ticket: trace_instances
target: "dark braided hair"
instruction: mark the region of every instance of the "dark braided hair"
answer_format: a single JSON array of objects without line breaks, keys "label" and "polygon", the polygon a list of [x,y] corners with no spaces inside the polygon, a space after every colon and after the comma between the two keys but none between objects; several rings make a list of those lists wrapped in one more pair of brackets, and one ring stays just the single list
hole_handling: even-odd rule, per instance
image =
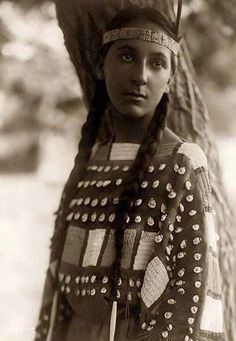
[{"label": "dark braided hair", "polygon": [[168,98],[165,93],[156,109],[156,110],[148,129],[145,137],[142,142],[135,160],[124,182],[124,190],[121,195],[117,209],[117,215],[115,236],[116,254],[116,260],[114,264],[116,279],[120,276],[120,270],[124,237],[124,233],[126,226],[126,219],[128,215],[132,201],[138,197],[140,186],[144,177],[149,164],[153,157],[157,153],[157,149],[162,139],[163,131],[166,125]]},{"label": "dark braided hair", "polygon": [[[113,296],[116,297],[116,285],[120,275],[123,245],[124,243],[124,234],[126,226],[126,220],[131,210],[131,203],[138,197],[142,182],[149,164],[156,153],[162,139],[164,129],[166,125],[168,106],[168,97],[165,93],[158,104],[145,136],[142,142],[135,160],[123,184],[124,189],[120,197],[116,212],[116,225],[115,236],[116,258],[114,263],[115,279],[113,283]],[[137,6],[132,6],[118,13],[118,14],[110,23],[107,28],[107,30],[111,30],[127,26],[132,21],[143,19],[154,22],[162,27],[171,38],[178,42],[179,41],[178,34],[176,30],[176,24],[168,21],[166,17],[158,11],[147,7],[141,9]],[[105,57],[112,43],[108,43],[102,47],[101,53],[103,57]],[[171,57],[172,73],[175,73],[176,61],[175,57],[172,53]]]},{"label": "dark braided hair", "polygon": [[[142,142],[135,160],[124,183],[124,191],[122,192],[117,210],[116,230],[115,234],[116,240],[115,244],[116,248],[116,260],[114,264],[115,274],[115,278],[113,291],[115,291],[116,283],[120,274],[120,269],[122,254],[124,232],[126,224],[126,218],[130,209],[130,204],[133,199],[138,196],[141,183],[148,165],[157,151],[158,146],[161,142],[164,128],[166,124],[168,98],[165,93],[157,106],[151,122],[145,137]],[[82,137],[79,146],[79,152],[75,160],[75,165],[71,173],[64,189],[56,221],[56,227],[52,243],[52,258],[60,257],[61,250],[65,239],[67,223],[66,222],[66,217],[69,211],[69,204],[71,200],[77,193],[77,182],[83,178],[92,150],[97,138],[103,116],[107,106],[108,98],[105,81],[97,81],[95,94],[91,108],[88,115],[87,120],[82,129]],[[159,24],[174,40],[179,41],[175,34],[175,26],[171,23],[159,12],[151,8],[140,8],[136,6],[133,6],[120,12],[110,23],[107,30],[123,27],[135,19],[144,19]],[[112,43],[104,45],[101,50],[101,54],[104,58]],[[172,60],[172,71],[175,71],[175,59],[173,55]]]},{"label": "dark braided hair", "polygon": [[56,212],[57,216],[55,224],[55,231],[52,240],[51,246],[52,252],[50,257],[54,259],[60,257],[60,255],[65,238],[67,224],[66,220],[69,210],[70,201],[74,198],[77,192],[77,184],[83,177],[95,143],[97,138],[101,122],[107,105],[108,97],[106,89],[105,82],[101,80],[97,80],[94,98],[86,121],[83,126],[81,131],[82,135],[78,148],[78,153],[75,159],[74,165],[67,182],[64,188],[58,211]]}]

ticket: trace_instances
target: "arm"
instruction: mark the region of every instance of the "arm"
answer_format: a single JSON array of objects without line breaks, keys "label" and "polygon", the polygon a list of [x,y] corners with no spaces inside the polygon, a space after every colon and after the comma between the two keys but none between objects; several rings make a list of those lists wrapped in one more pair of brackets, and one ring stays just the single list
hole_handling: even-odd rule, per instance
[{"label": "arm", "polygon": [[209,182],[206,159],[201,149],[194,143],[194,156],[188,155],[188,150],[184,150],[186,143],[178,155],[178,162],[174,165],[174,169],[176,181],[173,190],[176,196],[172,195],[167,206],[167,217],[161,219],[159,234],[156,239],[156,249],[147,267],[141,294],[142,300],[141,321],[143,329],[150,334],[148,340],[195,341],[207,341],[224,340],[220,271],[219,271],[217,247],[217,236],[215,231],[213,211],[211,204],[211,190]]},{"label": "arm", "polygon": [[60,340],[59,335],[62,335],[65,330],[71,315],[71,309],[62,293],[58,293],[57,287],[58,277],[58,268],[63,248],[68,224],[66,219],[69,209],[69,204],[74,195],[77,190],[77,186],[76,185],[78,180],[76,163],[65,186],[61,199],[59,208],[56,214],[56,218],[54,232],[51,242],[51,248],[49,266],[46,274],[42,302],[39,316],[39,320],[36,329],[35,341],[50,341],[55,338],[56,341]]}]

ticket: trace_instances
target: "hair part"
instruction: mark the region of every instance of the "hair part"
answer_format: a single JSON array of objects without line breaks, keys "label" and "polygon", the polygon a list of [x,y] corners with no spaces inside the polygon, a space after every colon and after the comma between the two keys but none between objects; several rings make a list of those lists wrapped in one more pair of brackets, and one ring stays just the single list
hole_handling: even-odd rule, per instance
[{"label": "hair part", "polygon": [[139,6],[134,5],[124,9],[117,14],[110,22],[105,29],[108,31],[115,29],[122,28],[132,21],[141,20],[145,20],[150,21],[162,27],[163,30],[173,39],[177,42],[179,42],[178,32],[176,30],[176,23],[169,21],[165,15],[157,10],[153,8],[149,7],[140,8]]}]

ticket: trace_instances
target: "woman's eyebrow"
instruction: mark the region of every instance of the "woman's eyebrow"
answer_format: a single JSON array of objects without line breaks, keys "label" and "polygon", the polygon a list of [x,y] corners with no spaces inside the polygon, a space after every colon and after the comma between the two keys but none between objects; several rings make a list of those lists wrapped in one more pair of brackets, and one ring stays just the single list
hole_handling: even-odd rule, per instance
[{"label": "woman's eyebrow", "polygon": [[136,49],[133,47],[129,45],[125,45],[118,47],[117,50],[128,49],[135,51]]},{"label": "woman's eyebrow", "polygon": [[151,56],[154,57],[160,57],[165,59],[169,59],[168,58],[165,53],[161,52],[155,52],[151,53]]},{"label": "woman's eyebrow", "polygon": [[[165,53],[161,52],[150,52],[150,56],[155,57],[159,57],[167,59],[167,57]],[[129,49],[133,51],[138,51],[138,49],[130,45],[125,45],[118,47],[117,50]]]}]

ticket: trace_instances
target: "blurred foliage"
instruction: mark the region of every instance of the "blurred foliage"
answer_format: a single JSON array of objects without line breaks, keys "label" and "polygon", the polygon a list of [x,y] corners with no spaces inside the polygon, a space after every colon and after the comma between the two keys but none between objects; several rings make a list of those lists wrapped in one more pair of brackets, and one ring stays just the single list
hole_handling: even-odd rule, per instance
[{"label": "blurred foliage", "polygon": [[[77,136],[79,128],[84,117],[84,111],[80,86],[63,44],[62,34],[57,26],[54,4],[50,1],[34,0],[19,0],[17,1],[0,1],[0,142],[3,147],[0,151],[0,170],[3,170],[3,165],[10,164],[9,168],[21,169],[21,166],[16,168],[16,159],[20,157],[20,148],[22,153],[22,170],[29,169],[33,170],[37,168],[36,155],[39,150],[36,148],[41,132],[46,130],[66,136],[70,134]],[[184,0],[182,31],[189,47],[198,80],[207,100],[211,115],[213,126],[219,134],[228,133],[233,133],[236,126],[236,121],[233,114],[236,103],[236,6],[235,0]],[[25,166],[25,156],[33,167]]]},{"label": "blurred foliage", "polygon": [[191,0],[186,4],[184,13],[186,17],[184,25],[184,30],[186,39],[191,52],[192,60],[200,77],[207,81],[209,79],[215,82],[221,87],[227,86],[236,83],[236,72],[232,72],[233,66],[235,66],[236,48],[236,3],[233,4],[232,0],[220,1],[209,1]]},{"label": "blurred foliage", "polygon": [[22,1],[23,6],[19,3],[15,3],[3,0],[0,4],[0,84],[0,130],[1,134],[0,141],[1,145],[0,154],[0,168],[1,172],[12,171],[34,171],[37,167],[37,163],[39,148],[34,147],[38,145],[41,132],[47,130],[57,134],[78,134],[78,110],[82,103],[81,92],[78,80],[75,75],[63,44],[62,34],[57,26],[54,4],[50,2],[39,2],[30,7],[34,2]]},{"label": "blurred foliage", "polygon": [[192,60],[196,71],[196,75],[209,109],[212,125],[218,134],[234,134],[236,127],[236,121],[234,113],[236,106],[236,4],[235,0],[189,0],[184,2],[184,21],[183,30],[191,55]]}]

